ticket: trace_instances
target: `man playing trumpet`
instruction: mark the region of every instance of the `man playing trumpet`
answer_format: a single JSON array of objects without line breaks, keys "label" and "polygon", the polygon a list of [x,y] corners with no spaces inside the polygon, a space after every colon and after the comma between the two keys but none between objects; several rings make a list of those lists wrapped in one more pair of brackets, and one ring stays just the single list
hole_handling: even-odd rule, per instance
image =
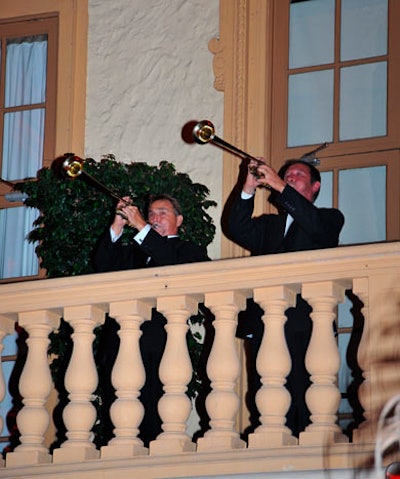
[{"label": "man playing trumpet", "polygon": [[[130,199],[126,197],[118,202],[114,219],[109,229],[101,239],[97,247],[95,255],[95,264],[97,271],[102,272],[141,268],[148,266],[162,266],[203,261],[208,259],[206,249],[192,242],[181,240],[178,235],[179,229],[183,222],[183,217],[179,203],[175,198],[167,195],[157,195],[150,198],[147,221],[143,216],[138,207],[130,203]],[[121,240],[122,233],[126,225],[132,227],[136,232],[130,245],[125,245]]]}]

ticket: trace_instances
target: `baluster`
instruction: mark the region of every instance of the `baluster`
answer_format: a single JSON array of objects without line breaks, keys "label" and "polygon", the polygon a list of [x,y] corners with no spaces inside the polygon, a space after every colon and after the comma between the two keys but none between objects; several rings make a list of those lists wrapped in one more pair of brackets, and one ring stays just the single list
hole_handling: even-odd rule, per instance
[{"label": "baluster", "polygon": [[42,310],[31,312],[19,313],[19,324],[28,332],[27,344],[28,348],[26,361],[19,382],[19,391],[23,399],[23,407],[17,416],[17,425],[21,434],[20,439],[21,444],[11,453],[7,454],[6,462],[8,466],[48,463],[52,461],[48,450],[44,445],[44,436],[49,424],[49,414],[45,407],[46,401],[50,394],[52,386],[52,380],[49,367],[47,352],[50,332],[59,326],[60,315],[52,311]]},{"label": "baluster", "polygon": [[355,442],[372,442],[376,436],[378,419],[382,409],[388,401],[399,392],[399,384],[398,365],[399,361],[398,334],[400,320],[399,315],[399,295],[393,292],[396,284],[398,293],[399,275],[398,270],[391,274],[378,272],[368,278],[368,282],[362,279],[354,279],[353,290],[362,300],[364,304],[363,312],[365,320],[363,334],[358,353],[358,360],[363,372],[364,380],[359,389],[359,398],[364,410],[365,421],[354,432],[353,437]]},{"label": "baluster", "polygon": [[311,423],[300,435],[299,444],[316,445],[330,443],[348,442],[348,438],[343,434],[336,422],[341,395],[337,385],[337,375],[340,365],[340,357],[333,329],[333,323],[336,316],[335,311],[338,302],[343,302],[345,289],[343,285],[332,281],[312,283],[303,284],[302,297],[308,301],[312,308],[311,318],[313,323],[312,335],[306,356],[306,366],[311,375],[312,383],[306,394],[306,401],[311,413]]},{"label": "baluster", "polygon": [[[15,321],[4,315],[0,315],[0,358],[4,347],[3,341],[6,335],[14,333]],[[6,389],[7,391],[3,370],[3,366],[0,369],[0,403],[3,401],[6,395]],[[0,415],[0,433],[2,433],[4,426],[4,417]],[[0,465],[4,464],[4,460],[0,460]]]},{"label": "baluster", "polygon": [[284,385],[291,368],[291,361],[285,338],[284,327],[286,320],[285,312],[287,308],[295,304],[297,291],[286,286],[277,286],[254,289],[254,299],[263,309],[265,313],[262,318],[265,325],[264,334],[257,358],[257,370],[261,377],[262,386],[256,395],[256,402],[260,415],[261,424],[254,433],[249,435],[249,448],[257,448],[284,445],[297,445],[297,439],[293,437],[289,428],[285,426],[286,414],[290,406],[291,397]]},{"label": "baluster", "polygon": [[59,448],[54,450],[53,461],[59,463],[82,461],[99,457],[99,453],[93,444],[91,431],[96,418],[96,409],[92,403],[93,395],[98,383],[98,378],[94,360],[92,344],[95,336],[93,331],[96,326],[104,322],[104,311],[97,307],[89,305],[65,307],[64,312],[64,318],[72,327],[74,331],[72,335],[73,345],[72,355],[65,376],[65,385],[70,401],[63,411],[63,419],[67,431],[66,435],[68,439]]},{"label": "baluster", "polygon": [[369,295],[368,278],[357,278],[353,280],[353,292],[358,295],[364,305],[362,309],[362,313],[364,317],[364,322],[363,333],[360,341],[357,355],[357,359],[362,372],[364,380],[359,387],[358,394],[359,401],[364,410],[363,415],[365,420],[357,429],[353,431],[353,442],[364,442],[367,440],[374,440],[374,435],[375,431],[371,431],[371,426],[377,419],[373,414],[371,407],[372,388],[371,385],[371,359],[370,355],[371,333],[371,327],[369,319]]},{"label": "baluster", "polygon": [[157,300],[157,308],[166,318],[167,341],[164,353],[160,365],[160,377],[165,393],[160,400],[158,405],[159,413],[163,423],[162,427],[163,431],[156,439],[150,443],[150,454],[166,454],[174,452],[181,452],[194,451],[196,447],[186,432],[186,423],[191,411],[191,402],[186,393],[188,384],[192,376],[192,367],[187,345],[186,335],[188,330],[188,318],[198,311],[199,297],[191,296],[162,297]]},{"label": "baluster", "polygon": [[140,327],[143,321],[151,318],[152,304],[143,301],[135,300],[110,304],[110,316],[114,317],[120,325],[120,329],[118,333],[120,337],[120,344],[118,353],[112,373],[112,383],[116,391],[117,400],[111,406],[110,414],[113,423],[115,436],[107,445],[101,448],[101,458],[128,457],[147,454],[149,449],[143,447],[143,443],[138,437],[139,427],[144,415],[144,407],[138,398],[145,381],[145,372],[140,351],[139,340],[142,333]]},{"label": "baluster", "polygon": [[239,408],[239,399],[235,389],[236,383],[240,373],[240,365],[238,353],[235,343],[235,335],[237,324],[237,313],[246,307],[246,296],[239,292],[227,291],[206,294],[205,301],[206,306],[210,308],[215,316],[214,324],[215,332],[214,340],[207,365],[207,374],[211,381],[212,390],[206,400],[206,406],[210,419],[210,430],[205,433],[204,437],[198,440],[197,451],[205,451],[226,450],[244,448],[245,444],[234,429],[235,423],[235,417]]}]

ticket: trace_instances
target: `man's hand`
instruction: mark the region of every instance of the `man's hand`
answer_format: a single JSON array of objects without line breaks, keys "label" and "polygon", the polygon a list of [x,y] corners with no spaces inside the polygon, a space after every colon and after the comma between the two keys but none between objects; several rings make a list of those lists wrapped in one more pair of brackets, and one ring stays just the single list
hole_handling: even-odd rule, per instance
[{"label": "man's hand", "polygon": [[140,231],[146,224],[146,222],[143,217],[138,207],[132,204],[132,201],[130,197],[127,196],[122,199],[125,201],[119,201],[116,208],[117,213],[111,226],[115,233],[118,235],[120,234],[126,224]]},{"label": "man's hand", "polygon": [[[275,170],[266,164],[267,163],[260,164],[253,160],[251,160],[248,167],[249,171],[243,188],[244,193],[253,194],[258,186],[270,187],[279,192],[282,192],[286,184],[278,175]],[[254,170],[256,170],[257,176],[254,175]],[[262,161],[264,161],[264,158],[258,158]]]},{"label": "man's hand", "polygon": [[252,172],[253,171],[257,168],[258,164],[258,163],[253,160],[250,160],[248,167],[248,172],[245,183],[244,183],[243,187],[243,191],[248,194],[254,194],[257,187],[260,185],[259,178],[255,176]]},{"label": "man's hand", "polygon": [[139,231],[143,229],[143,228],[147,223],[143,217],[138,207],[134,205],[127,205],[129,206],[124,206],[121,210],[125,216],[126,216],[128,225],[134,228]]}]

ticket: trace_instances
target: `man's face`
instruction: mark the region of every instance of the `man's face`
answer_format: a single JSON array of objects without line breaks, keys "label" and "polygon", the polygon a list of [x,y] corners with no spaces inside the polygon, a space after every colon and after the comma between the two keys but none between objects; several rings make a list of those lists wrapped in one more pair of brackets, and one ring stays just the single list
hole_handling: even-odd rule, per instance
[{"label": "man's face", "polygon": [[183,215],[176,215],[173,207],[170,201],[166,200],[156,200],[150,205],[148,213],[148,219],[149,223],[161,236],[176,235],[180,226],[181,226],[183,219]]},{"label": "man's face", "polygon": [[290,166],[286,171],[284,177],[284,181],[292,187],[299,193],[306,198],[311,202],[313,202],[314,194],[319,190],[320,186],[320,182],[311,183],[311,176],[309,168],[306,165],[299,163]]}]

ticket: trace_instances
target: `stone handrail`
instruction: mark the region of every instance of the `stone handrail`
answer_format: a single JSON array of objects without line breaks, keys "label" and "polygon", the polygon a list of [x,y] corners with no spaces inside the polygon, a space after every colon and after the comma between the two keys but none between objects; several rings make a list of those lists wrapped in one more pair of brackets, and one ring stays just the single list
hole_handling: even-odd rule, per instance
[{"label": "stone handrail", "polygon": [[[392,367],[399,355],[394,331],[398,331],[400,319],[400,242],[393,242],[278,255],[233,259],[210,262],[34,281],[0,285],[0,340],[12,332],[16,321],[27,331],[28,354],[19,382],[23,406],[17,417],[21,443],[5,457],[4,469],[38,465],[89,464],[114,459],[130,459],[138,456],[152,458],[184,454],[205,458],[198,454],[239,452],[234,457],[251,454],[274,455],[274,465],[279,460],[272,452],[281,447],[293,458],[292,468],[304,460],[298,451],[310,447],[320,456],[325,446],[347,447],[348,439],[339,428],[336,415],[340,396],[336,379],[340,363],[338,349],[332,328],[337,306],[344,298],[345,291],[350,290],[363,302],[364,329],[357,356],[364,380],[358,392],[365,420],[354,432],[351,447],[373,444],[377,417],[385,401],[400,390],[400,382]],[[313,332],[305,361],[313,382],[306,397],[313,421],[297,440],[284,424],[289,398],[284,383],[291,364],[284,339],[285,310],[292,304],[298,292],[312,305]],[[241,366],[235,341],[235,332],[238,312],[244,309],[248,297],[253,297],[265,310],[263,320],[268,331],[260,349],[258,361],[263,386],[256,399],[261,423],[245,444],[236,428],[236,419],[241,400],[236,388]],[[145,449],[137,434],[143,407],[137,397],[144,379],[139,347],[140,324],[149,318],[154,306],[168,319],[168,339],[160,369],[165,393],[159,405],[164,432]],[[204,303],[214,314],[215,336],[206,367],[212,386],[206,404],[210,422],[209,430],[195,443],[187,433],[186,426],[192,404],[185,393],[191,374],[191,365],[186,343],[187,319],[196,312],[199,303]],[[106,311],[119,322],[121,346],[113,374],[117,397],[112,410],[115,437],[99,450],[93,445],[91,431],[96,419],[96,411],[91,401],[98,381],[92,349],[95,328],[103,323]],[[50,333],[58,328],[61,317],[73,327],[73,351],[65,378],[69,401],[62,414],[68,439],[51,453],[43,441],[50,419],[46,404],[52,385],[47,352]],[[0,380],[0,400],[5,396],[5,386],[2,374]],[[336,466],[352,464],[352,460],[342,458]],[[318,459],[310,468],[323,463]]]}]

